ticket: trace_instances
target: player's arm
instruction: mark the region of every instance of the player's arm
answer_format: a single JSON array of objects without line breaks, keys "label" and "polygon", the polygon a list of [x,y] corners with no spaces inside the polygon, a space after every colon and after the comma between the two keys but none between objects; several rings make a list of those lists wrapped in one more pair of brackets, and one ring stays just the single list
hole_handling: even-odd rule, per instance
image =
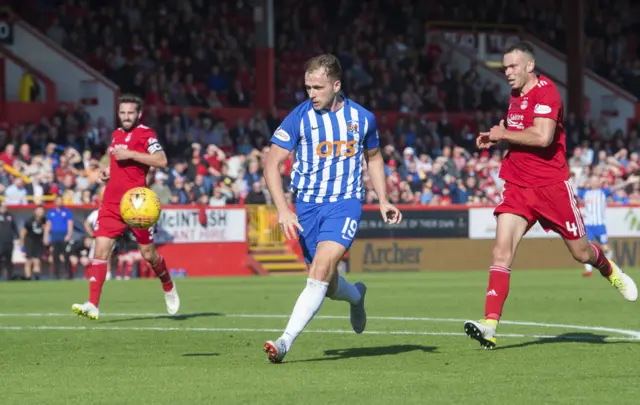
[{"label": "player's arm", "polygon": [[282,231],[287,239],[296,239],[296,229],[302,233],[303,229],[300,225],[296,215],[292,212],[286,199],[282,181],[281,169],[293,149],[297,146],[300,136],[300,122],[294,109],[283,121],[280,127],[278,127],[271,138],[271,147],[268,154],[263,174],[272,200],[277,209],[278,215],[278,222]]},{"label": "player's arm", "polygon": [[557,122],[561,120],[562,103],[560,95],[557,89],[551,83],[543,82],[539,82],[536,86],[540,87],[533,112],[533,125],[521,131],[510,131],[505,128],[503,119],[494,134],[495,127],[490,130],[491,134],[490,139],[493,141],[506,141],[511,144],[541,148],[545,148],[551,145],[555,137]]},{"label": "player's arm", "polygon": [[384,159],[379,147],[372,149],[367,149],[365,153],[365,157],[367,164],[368,171],[374,190],[378,197],[379,203],[388,203],[388,199],[386,191],[386,177],[384,167]]},{"label": "player's arm", "polygon": [[147,166],[158,168],[165,168],[167,165],[167,157],[155,135],[152,131],[149,131],[145,138],[144,143],[146,150],[145,152],[141,152],[127,149],[115,149],[112,153],[117,161],[130,159]]},{"label": "player's arm", "polygon": [[286,161],[290,153],[290,151],[274,143],[270,149],[264,171],[264,176],[269,192],[274,204],[279,212],[283,212],[290,209],[286,199],[281,174],[281,168]]},{"label": "player's arm", "polygon": [[[74,228],[74,224],[73,217],[71,217],[67,222],[67,233],[65,236],[65,241],[69,241],[72,239]],[[71,211],[68,212],[71,213]]]},{"label": "player's arm", "polygon": [[84,221],[83,225],[86,233],[89,237],[93,238],[93,230],[89,223],[88,219]]},{"label": "player's arm", "polygon": [[533,126],[527,128],[521,131],[509,131],[502,126],[502,121],[500,126],[501,130],[499,136],[498,141],[504,140],[511,144],[521,145],[523,146],[544,148],[548,147],[554,141],[556,126],[556,122],[553,118],[539,117],[535,117]]},{"label": "player's arm", "polygon": [[25,244],[25,240],[27,232],[27,225],[25,224],[20,231],[19,238],[19,245],[23,248]]},{"label": "player's arm", "polygon": [[50,236],[51,222],[49,218],[47,218],[47,219],[44,226],[43,238],[43,242],[45,245],[49,245]]},{"label": "player's arm", "polygon": [[365,153],[365,159],[367,164],[369,176],[379,201],[381,214],[384,221],[392,224],[401,222],[402,215],[399,210],[389,203],[386,191],[386,179],[383,156],[381,152],[378,132],[375,117],[372,116],[367,122],[364,145],[366,150]]},{"label": "player's arm", "polygon": [[612,194],[610,193],[619,189],[624,188],[631,184],[639,183],[640,181],[640,176],[632,175],[631,174],[626,181],[622,182],[608,188],[608,193],[606,190],[605,193],[608,198]]}]

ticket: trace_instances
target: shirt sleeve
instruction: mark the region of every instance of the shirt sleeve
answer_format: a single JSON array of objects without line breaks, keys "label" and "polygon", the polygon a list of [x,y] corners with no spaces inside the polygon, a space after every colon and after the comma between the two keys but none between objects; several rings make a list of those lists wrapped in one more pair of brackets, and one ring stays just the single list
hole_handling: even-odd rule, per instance
[{"label": "shirt sleeve", "polygon": [[539,117],[550,118],[557,122],[562,120],[561,114],[562,112],[562,101],[559,93],[554,84],[545,79],[538,82],[537,86],[541,86],[534,108],[533,116],[534,118]]},{"label": "shirt sleeve", "polygon": [[66,210],[67,214],[67,220],[74,220],[73,212],[69,209]]},{"label": "shirt sleeve", "polygon": [[155,131],[148,127],[142,138],[143,142],[142,148],[149,154],[153,154],[157,152],[163,152],[163,147],[159,142]]},{"label": "shirt sleeve", "polygon": [[602,190],[606,198],[608,198],[612,196],[612,192],[611,192],[610,188],[603,188]]},{"label": "shirt sleeve", "polygon": [[365,140],[364,145],[367,150],[371,150],[379,147],[380,145],[379,136],[377,126],[377,122],[375,116],[371,115],[371,116],[367,118],[365,131]]},{"label": "shirt sleeve", "polygon": [[300,135],[300,120],[297,116],[296,110],[287,115],[287,116],[273,134],[270,141],[275,144],[289,151],[293,150],[297,146]]}]

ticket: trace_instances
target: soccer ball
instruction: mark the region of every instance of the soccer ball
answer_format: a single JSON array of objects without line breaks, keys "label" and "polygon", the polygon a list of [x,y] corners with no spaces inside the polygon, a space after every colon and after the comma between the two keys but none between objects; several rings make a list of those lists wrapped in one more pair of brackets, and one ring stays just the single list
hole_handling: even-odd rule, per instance
[{"label": "soccer ball", "polygon": [[162,208],[160,200],[152,190],[144,187],[138,187],[129,190],[125,193],[120,203],[120,211],[123,221],[132,228],[139,229],[147,229],[156,224],[160,216]]}]

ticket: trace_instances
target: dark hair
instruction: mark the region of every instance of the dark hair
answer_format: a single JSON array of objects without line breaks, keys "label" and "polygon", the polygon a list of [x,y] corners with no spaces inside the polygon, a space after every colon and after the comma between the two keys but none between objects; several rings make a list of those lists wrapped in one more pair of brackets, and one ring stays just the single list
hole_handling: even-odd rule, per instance
[{"label": "dark hair", "polygon": [[505,50],[504,54],[507,54],[512,52],[519,51],[528,54],[533,58],[535,58],[535,52],[534,47],[532,43],[528,41],[520,41],[511,45]]},{"label": "dark hair", "polygon": [[143,100],[139,97],[135,95],[131,94],[122,94],[122,95],[118,97],[118,106],[119,106],[124,103],[132,103],[136,104],[136,106],[137,112],[141,112],[143,108]]},{"label": "dark hair", "polygon": [[310,59],[305,63],[304,68],[305,72],[313,71],[319,69],[325,69],[326,74],[330,79],[337,80],[341,80],[341,75],[342,71],[340,62],[337,57],[331,54],[323,54],[314,57]]}]

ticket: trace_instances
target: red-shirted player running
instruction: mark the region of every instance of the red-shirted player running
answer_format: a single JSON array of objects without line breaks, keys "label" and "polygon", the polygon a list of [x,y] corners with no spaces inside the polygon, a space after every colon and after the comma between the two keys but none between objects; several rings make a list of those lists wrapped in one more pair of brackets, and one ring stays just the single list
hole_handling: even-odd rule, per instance
[{"label": "red-shirted player running", "polygon": [[[166,167],[167,158],[152,129],[139,124],[142,113],[142,100],[138,97],[130,95],[122,95],[118,100],[118,115],[122,126],[114,131],[109,149],[110,155],[110,167],[101,173],[101,178],[105,181],[112,180],[107,183],[94,231],[95,243],[94,256],[87,270],[90,278],[90,289],[89,300],[83,304],[74,304],[71,309],[79,315],[98,320],[99,314],[98,306],[107,271],[107,263],[117,237],[121,236],[126,226],[120,215],[120,201],[125,192],[133,187],[146,187],[146,175],[150,166],[161,168]],[[153,243],[153,227],[148,229],[132,229],[144,260],[148,262],[162,283],[168,313],[172,315],[178,313],[180,302],[176,288],[171,278],[163,257],[159,255]]]},{"label": "red-shirted player running", "polygon": [[476,143],[479,148],[486,149],[502,141],[509,142],[509,150],[502,164],[500,176],[505,182],[502,201],[494,213],[497,218],[497,231],[486,297],[485,319],[480,321],[465,321],[464,326],[466,334],[488,349],[496,345],[496,330],[509,290],[510,267],[521,239],[535,223],[539,222],[546,231],[552,230],[561,235],[576,261],[593,265],[628,301],[635,301],[639,294],[633,280],[619,269],[617,265],[606,258],[599,246],[590,243],[585,236],[584,224],[571,186],[568,181],[569,173],[566,157],[566,143],[563,125],[563,104],[557,88],[548,78],[534,74],[535,63],[533,45],[527,42],[518,42],[505,52],[503,62],[505,74],[512,89],[506,127],[503,121],[488,132],[480,133]]}]

